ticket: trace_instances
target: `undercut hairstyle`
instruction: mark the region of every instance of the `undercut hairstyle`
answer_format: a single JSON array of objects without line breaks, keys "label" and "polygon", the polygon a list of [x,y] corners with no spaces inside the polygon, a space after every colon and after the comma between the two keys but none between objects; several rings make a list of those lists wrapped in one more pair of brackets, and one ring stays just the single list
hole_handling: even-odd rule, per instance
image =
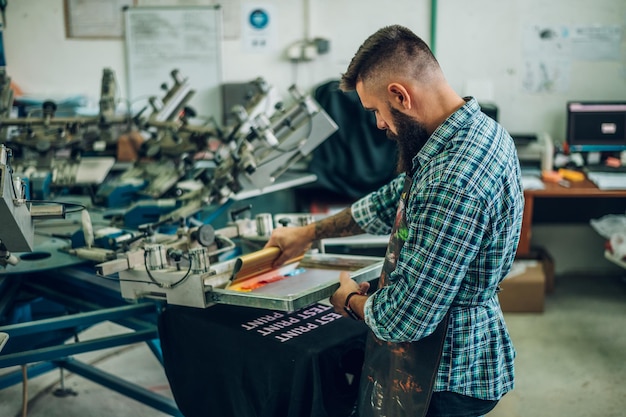
[{"label": "undercut hairstyle", "polygon": [[429,47],[421,38],[405,27],[398,25],[393,25],[382,28],[365,40],[356,53],[340,81],[340,90],[345,91],[352,91],[356,89],[357,82],[381,79],[391,74],[402,75],[413,78],[426,80],[436,74],[441,74],[439,64]]}]

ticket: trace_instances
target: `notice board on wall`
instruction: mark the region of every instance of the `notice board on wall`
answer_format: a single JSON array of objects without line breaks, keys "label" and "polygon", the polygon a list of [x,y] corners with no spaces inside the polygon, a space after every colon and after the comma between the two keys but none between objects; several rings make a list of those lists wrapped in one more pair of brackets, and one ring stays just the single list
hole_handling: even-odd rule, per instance
[{"label": "notice board on wall", "polygon": [[222,112],[220,88],[221,80],[221,11],[219,6],[178,6],[174,7],[130,7],[124,11],[127,76],[127,89],[131,108],[133,112],[145,107],[150,97],[164,98],[166,91],[161,88],[163,84],[170,86],[174,83],[171,73],[177,69],[180,78],[189,80],[191,88],[195,93],[188,105],[193,107],[199,117],[213,117],[217,120],[221,120]]}]

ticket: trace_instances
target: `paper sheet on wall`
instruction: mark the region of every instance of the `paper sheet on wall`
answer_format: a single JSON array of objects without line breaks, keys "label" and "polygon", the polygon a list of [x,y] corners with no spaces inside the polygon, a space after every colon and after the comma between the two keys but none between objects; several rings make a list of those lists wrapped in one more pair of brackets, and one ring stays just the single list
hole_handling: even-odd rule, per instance
[{"label": "paper sheet on wall", "polygon": [[569,87],[569,77],[571,69],[571,44],[569,40],[569,30],[564,27],[541,25],[529,25],[525,28],[523,41],[524,61],[522,76],[522,87],[524,91],[535,93],[548,92],[566,92]]},{"label": "paper sheet on wall", "polygon": [[134,0],[68,0],[64,3],[65,7],[66,30],[68,38],[122,38],[124,31],[123,16],[122,11],[124,7],[129,7],[133,5]]},{"label": "paper sheet on wall", "polygon": [[239,16],[241,7],[241,0],[230,0],[226,1],[212,0],[135,0],[137,6],[212,6],[219,5],[222,11],[222,31],[224,39],[236,39],[240,38],[241,28]]},{"label": "paper sheet on wall", "polygon": [[621,42],[623,35],[621,27],[616,25],[598,25],[594,26],[574,26],[571,31],[572,53],[574,59],[593,61],[618,61],[621,57]]},{"label": "paper sheet on wall", "polygon": [[546,25],[533,24],[525,27],[523,35],[523,42],[524,64],[522,78],[522,87],[524,91],[535,93],[548,92],[565,92],[569,90],[571,68],[573,60],[600,61],[615,61],[620,59],[622,32],[621,26],[613,25],[588,25],[568,26]]}]

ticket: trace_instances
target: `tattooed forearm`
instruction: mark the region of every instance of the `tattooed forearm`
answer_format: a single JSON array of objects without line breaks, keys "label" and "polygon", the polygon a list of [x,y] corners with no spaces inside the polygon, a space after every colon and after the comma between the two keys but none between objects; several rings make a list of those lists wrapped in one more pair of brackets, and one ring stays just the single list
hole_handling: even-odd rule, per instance
[{"label": "tattooed forearm", "polygon": [[351,208],[349,207],[334,215],[329,217],[315,223],[315,240],[336,237],[344,237],[364,233],[364,232],[353,219],[351,213]]}]

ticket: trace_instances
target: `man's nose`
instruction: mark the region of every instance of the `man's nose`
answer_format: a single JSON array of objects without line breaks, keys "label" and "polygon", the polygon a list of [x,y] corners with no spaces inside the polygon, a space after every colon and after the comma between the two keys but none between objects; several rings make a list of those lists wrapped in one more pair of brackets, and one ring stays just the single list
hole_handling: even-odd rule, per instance
[{"label": "man's nose", "polygon": [[387,124],[381,117],[377,115],[376,117],[376,121],[377,127],[378,128],[381,130],[387,130],[389,126]]}]

